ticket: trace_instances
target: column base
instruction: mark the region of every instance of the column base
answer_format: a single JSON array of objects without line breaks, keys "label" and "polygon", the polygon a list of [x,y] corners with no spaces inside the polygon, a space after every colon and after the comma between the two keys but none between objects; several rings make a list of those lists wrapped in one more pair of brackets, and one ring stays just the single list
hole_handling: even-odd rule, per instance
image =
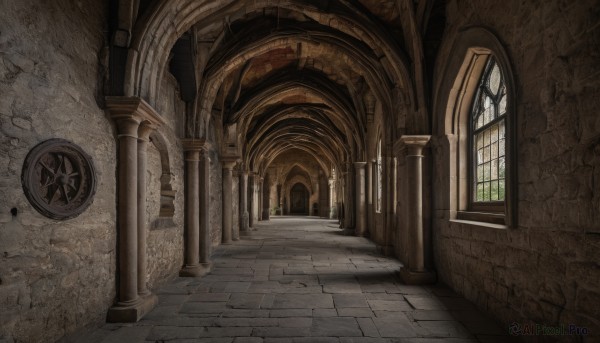
[{"label": "column base", "polygon": [[248,228],[248,230],[244,231],[240,231],[240,237],[245,236],[249,236],[254,235],[252,234],[258,230],[255,228]]},{"label": "column base", "polygon": [[377,251],[381,254],[385,256],[393,256],[395,252],[394,251],[394,246],[390,245],[377,245]]},{"label": "column base", "polygon": [[203,263],[193,266],[185,266],[180,270],[179,275],[181,277],[201,277],[207,274],[211,271],[212,267],[212,263]]},{"label": "column base", "polygon": [[368,231],[366,230],[362,230],[354,229],[354,232],[357,237],[368,237],[370,236]]},{"label": "column base", "polygon": [[408,270],[406,267],[402,267],[398,273],[399,276],[404,283],[408,285],[417,285],[432,284],[436,283],[437,278],[436,273],[432,271],[428,271],[418,272]]},{"label": "column base", "polygon": [[352,228],[343,228],[342,230],[342,234],[348,236],[355,236],[355,230]]},{"label": "column base", "polygon": [[130,303],[123,303],[119,302],[108,310],[107,318],[107,322],[114,323],[133,323],[138,321],[155,307],[158,303],[158,299],[156,295],[150,293],[150,294],[139,298],[135,301]]}]

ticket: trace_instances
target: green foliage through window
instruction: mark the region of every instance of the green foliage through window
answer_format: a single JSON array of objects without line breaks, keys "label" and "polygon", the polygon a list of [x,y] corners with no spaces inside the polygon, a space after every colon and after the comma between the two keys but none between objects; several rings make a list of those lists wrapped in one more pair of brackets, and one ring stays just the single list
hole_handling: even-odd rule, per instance
[{"label": "green foliage through window", "polygon": [[472,182],[475,202],[484,202],[503,201],[505,197],[506,147],[506,87],[502,73],[496,61],[491,56],[482,76],[473,106],[471,119],[473,177]]}]

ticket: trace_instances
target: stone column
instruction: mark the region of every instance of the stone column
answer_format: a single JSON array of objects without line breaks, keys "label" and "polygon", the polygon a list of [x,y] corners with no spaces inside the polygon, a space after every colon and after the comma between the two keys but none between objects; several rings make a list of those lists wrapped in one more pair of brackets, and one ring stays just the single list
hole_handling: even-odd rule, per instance
[{"label": "stone column", "polygon": [[356,195],[355,204],[355,235],[360,236],[366,236],[367,234],[366,200],[365,173],[366,162],[354,162],[355,172],[355,197]]},{"label": "stone column", "polygon": [[260,177],[259,179],[258,190],[258,221],[262,221],[263,219],[263,195],[264,177]]},{"label": "stone column", "polygon": [[147,270],[147,227],[146,204],[146,186],[147,158],[147,148],[150,134],[157,128],[148,122],[142,122],[138,129],[138,162],[137,179],[138,183],[137,190],[137,245],[138,249],[137,264],[137,283],[138,293],[141,297],[151,294],[147,288],[147,282],[146,278]]},{"label": "stone column", "polygon": [[[383,255],[389,256],[393,254],[394,248],[395,225],[394,217],[395,197],[396,192],[394,170],[394,160],[390,153],[386,153],[384,168],[384,175],[386,182],[387,190],[383,199],[382,210],[384,217],[385,223],[382,240],[383,240]],[[390,152],[391,147],[385,150]]]},{"label": "stone column", "polygon": [[248,200],[248,172],[243,170],[240,173],[239,189],[240,189],[240,231],[242,234],[249,232],[249,223]]},{"label": "stone column", "polygon": [[183,277],[193,277],[205,275],[207,271],[200,263],[200,215],[199,211],[200,207],[200,189],[199,180],[200,182],[199,167],[200,158],[204,144],[204,140],[186,139],[182,141],[185,153],[186,174],[185,220],[185,259],[183,268],[180,271],[179,275]]},{"label": "stone column", "polygon": [[342,173],[340,171],[338,175],[338,177],[335,183],[336,189],[336,204],[337,214],[336,218],[337,218],[341,228],[342,225],[343,217],[343,208],[344,194],[343,189],[344,189]]},{"label": "stone column", "polygon": [[407,183],[407,225],[410,235],[410,248],[408,268],[405,266],[400,269],[400,275],[403,281],[408,284],[421,284],[434,283],[436,278],[435,273],[425,269],[424,260],[423,223],[422,192],[422,171],[423,149],[427,144],[430,138],[427,134],[419,136],[403,136],[400,138],[407,150],[406,159]]},{"label": "stone column", "polygon": [[336,212],[335,191],[335,179],[331,178],[328,179],[329,193],[329,219],[334,219],[336,216]]},{"label": "stone column", "polygon": [[[263,220],[267,220],[271,219],[271,189],[270,182],[271,182],[269,178],[267,178],[267,187],[266,191],[263,187]],[[264,183],[263,186],[264,188]]]},{"label": "stone column", "polygon": [[255,181],[255,174],[252,172],[249,173],[248,183],[249,187],[248,192],[249,199],[248,201],[249,223],[249,228],[253,228],[254,226],[254,205],[255,197],[254,199]]},{"label": "stone column", "polygon": [[353,175],[352,171],[353,169],[349,162],[346,167],[347,172],[345,174],[345,191],[344,189],[345,194],[344,199],[345,203],[344,220],[344,225],[345,229],[354,229],[353,213],[354,211],[353,199],[354,191],[353,193],[354,188]]},{"label": "stone column", "polygon": [[138,251],[137,232],[138,228],[137,221],[137,192],[138,186],[137,179],[138,175],[137,146],[137,132],[139,125],[137,118],[122,119],[117,122],[119,134],[119,168],[118,212],[119,234],[119,267],[120,271],[119,288],[119,299],[121,304],[129,304],[134,303],[138,300],[137,277],[137,249]]},{"label": "stone column", "polygon": [[346,229],[347,227],[347,217],[348,205],[347,196],[348,198],[347,186],[348,182],[347,181],[348,173],[344,172],[340,172],[341,176],[340,181],[341,181],[340,190],[340,195],[341,195],[340,199],[341,205],[339,210],[340,216],[340,227]]},{"label": "stone column", "polygon": [[[231,199],[232,209],[232,241],[239,241],[240,237],[240,220],[239,216],[240,212],[239,203],[239,197],[240,193],[239,184],[240,171],[237,167],[232,172],[232,201]],[[234,187],[233,186],[234,181],[238,181],[237,193],[233,192]],[[234,205],[236,196],[238,202],[238,206],[234,211]],[[234,223],[234,218],[236,218],[237,222],[238,223]]]},{"label": "stone column", "polygon": [[[374,184],[374,165],[373,161],[368,161],[366,166],[367,178],[366,182],[367,204],[367,224],[370,232],[375,232],[375,213],[374,198],[376,190]],[[375,240],[374,234],[371,234],[371,239]]]},{"label": "stone column", "polygon": [[164,124],[164,120],[155,112],[153,108],[140,98],[130,97],[106,97],[106,103],[108,112],[117,125],[119,149],[118,162],[118,229],[119,251],[118,257],[119,269],[118,302],[108,310],[107,322],[136,322],[157,305],[157,298],[146,289],[146,237],[145,194],[146,152],[148,138],[152,130]]},{"label": "stone column", "polygon": [[236,163],[236,159],[227,158],[223,158],[222,164],[223,172],[223,182],[222,180],[223,188],[222,199],[223,203],[222,210],[222,244],[230,244],[232,240],[232,178],[233,168]]},{"label": "stone column", "polygon": [[267,222],[270,218],[270,178],[266,178],[266,179],[267,180],[263,181],[262,192],[262,204],[263,208],[262,210],[263,216],[263,220],[267,220]]},{"label": "stone column", "polygon": [[205,147],[202,151],[200,156],[199,191],[199,235],[200,239],[199,248],[199,262],[203,269],[205,274],[210,272],[212,266],[210,260],[211,248],[210,225],[210,158],[208,152],[208,143],[205,141]]}]

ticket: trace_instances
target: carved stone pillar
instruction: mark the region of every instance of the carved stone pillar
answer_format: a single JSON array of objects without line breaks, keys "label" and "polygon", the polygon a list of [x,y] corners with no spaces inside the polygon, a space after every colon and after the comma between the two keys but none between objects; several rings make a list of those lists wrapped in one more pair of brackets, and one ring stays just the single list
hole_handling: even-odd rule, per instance
[{"label": "carved stone pillar", "polygon": [[249,230],[249,223],[248,200],[248,172],[243,170],[240,173],[239,190],[240,188],[240,233],[247,233]]},{"label": "carved stone pillar", "polygon": [[335,197],[336,193],[335,188],[335,179],[333,178],[329,178],[328,180],[329,192],[329,219],[335,219],[337,214],[336,211],[336,201]]},{"label": "carved stone pillar", "polygon": [[254,198],[255,186],[256,182],[255,181],[256,178],[254,173],[250,171],[249,175],[248,180],[249,189],[248,187],[248,201],[249,223],[249,227],[250,229],[254,227],[254,208],[255,196]]},{"label": "carved stone pillar", "polygon": [[199,192],[199,235],[200,239],[199,248],[199,262],[206,274],[211,270],[210,253],[211,255],[210,219],[210,158],[208,152],[208,143],[205,143],[205,148],[200,155]]},{"label": "carved stone pillar", "polygon": [[[237,242],[240,238],[240,219],[239,196],[240,192],[239,185],[240,170],[236,167],[232,172],[232,240]],[[238,189],[237,194],[233,192],[233,182],[238,180]],[[237,213],[233,209],[234,200],[237,196],[238,204]],[[233,219],[236,218],[237,220],[237,225],[234,225]]]},{"label": "carved stone pillar", "polygon": [[111,117],[117,123],[119,147],[118,166],[118,211],[119,269],[118,302],[108,311],[107,322],[136,322],[157,305],[157,298],[147,290],[146,285],[146,200],[145,191],[146,155],[147,143],[150,133],[165,122],[156,111],[142,99],[133,97],[106,97],[106,104]]},{"label": "carved stone pillar", "polygon": [[138,253],[137,262],[137,283],[138,293],[141,297],[151,294],[147,288],[146,272],[147,270],[147,240],[146,191],[147,154],[147,148],[150,135],[157,127],[146,121],[141,123],[138,129],[138,162],[137,179],[138,183],[137,196],[137,227],[138,225],[137,240]]},{"label": "carved stone pillar", "polygon": [[347,224],[348,210],[348,193],[347,186],[348,182],[347,180],[348,176],[348,172],[340,172],[341,176],[340,195],[341,195],[340,199],[341,205],[339,210],[340,216],[340,227],[345,229]]},{"label": "carved stone pillar", "polygon": [[410,235],[410,249],[408,265],[400,269],[400,275],[403,281],[408,284],[423,284],[435,282],[436,277],[434,272],[426,270],[424,262],[423,219],[422,184],[422,171],[423,149],[427,144],[430,138],[427,134],[419,136],[403,136],[400,138],[407,150],[406,158],[407,182],[407,202],[408,206],[407,217],[407,225]]},{"label": "carved stone pillar", "polygon": [[266,178],[266,179],[263,183],[263,188],[262,186],[263,192],[262,196],[263,202],[263,211],[262,209],[263,216],[263,220],[270,220],[270,178]]},{"label": "carved stone pillar", "polygon": [[260,177],[259,179],[258,188],[258,221],[262,221],[263,219],[263,195],[264,177]]},{"label": "carved stone pillar", "polygon": [[205,275],[208,271],[204,266],[200,264],[200,215],[199,211],[200,207],[200,174],[199,166],[200,158],[205,147],[205,140],[186,139],[182,141],[185,153],[186,173],[186,179],[185,218],[185,258],[184,265],[179,274],[181,277],[193,277]]},{"label": "carved stone pillar", "polygon": [[119,301],[122,305],[135,303],[138,299],[137,278],[137,249],[138,251],[137,232],[138,228],[137,221],[137,191],[138,187],[137,180],[138,175],[137,166],[137,131],[140,123],[138,118],[130,118],[126,119],[119,119],[117,123],[119,133],[118,137],[119,141],[119,186],[118,195],[119,251],[119,268],[120,272],[119,285]]},{"label": "carved stone pillar", "polygon": [[375,230],[375,212],[374,199],[376,186],[374,182],[374,165],[373,161],[368,161],[366,168],[367,178],[366,183],[367,205],[367,223],[368,229],[370,233],[371,239],[375,241],[376,238],[374,234]]},{"label": "carved stone pillar", "polygon": [[354,183],[353,168],[351,164],[347,162],[346,168],[347,172],[345,174],[345,191],[344,199],[345,203],[344,220],[344,229],[354,229],[354,223],[353,219],[354,213],[354,206],[353,202],[354,190]]},{"label": "carved stone pillar", "polygon": [[355,172],[355,214],[355,235],[359,236],[363,236],[367,235],[366,201],[365,172],[366,162],[354,162]]},{"label": "carved stone pillar", "polygon": [[223,182],[222,180],[223,188],[222,199],[223,203],[222,210],[222,244],[230,244],[232,240],[232,187],[233,167],[235,166],[237,158],[225,157],[222,162],[223,174]]}]

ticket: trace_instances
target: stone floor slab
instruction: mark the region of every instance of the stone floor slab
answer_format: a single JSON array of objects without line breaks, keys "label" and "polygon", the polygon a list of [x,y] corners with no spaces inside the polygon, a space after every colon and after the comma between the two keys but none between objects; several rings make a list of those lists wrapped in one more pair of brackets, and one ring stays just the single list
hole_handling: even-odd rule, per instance
[{"label": "stone floor slab", "polygon": [[202,278],[178,278],[152,291],[159,295],[159,305],[138,323],[126,324],[108,324],[88,334],[62,342],[106,343],[110,342],[245,343],[429,343],[510,342],[504,331],[467,301],[442,285],[422,287],[401,284],[395,273],[402,265],[396,260],[378,254],[375,245],[364,238],[341,235],[336,222],[308,217],[277,217],[254,224],[256,229],[232,244],[217,247],[212,255],[213,271]]},{"label": "stone floor slab", "polygon": [[314,318],[312,327],[311,332],[313,336],[326,336],[324,337],[333,336],[349,336],[347,337],[356,336],[362,336],[362,331],[361,331],[355,318],[338,318],[333,317],[329,318]]},{"label": "stone floor slab", "polygon": [[328,294],[278,294],[275,298],[275,300],[273,304],[273,308],[278,309],[302,309],[307,308],[311,309],[318,308],[334,308],[333,300],[332,296]]},{"label": "stone floor slab", "polygon": [[362,295],[348,294],[333,294],[334,303],[336,308],[340,308],[369,307],[366,300]]},{"label": "stone floor slab", "polygon": [[393,318],[374,318],[373,321],[378,329],[379,333],[382,337],[417,337],[417,332],[415,329],[406,317],[397,317]]}]

